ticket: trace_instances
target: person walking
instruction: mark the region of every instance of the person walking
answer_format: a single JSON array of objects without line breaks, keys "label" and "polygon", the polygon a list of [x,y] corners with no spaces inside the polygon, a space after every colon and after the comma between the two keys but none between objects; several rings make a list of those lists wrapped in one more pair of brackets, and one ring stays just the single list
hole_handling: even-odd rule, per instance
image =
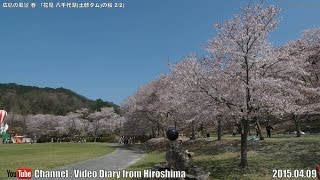
[{"label": "person walking", "polygon": [[271,136],[271,130],[273,130],[273,127],[269,124],[266,126],[267,136],[268,137],[270,138]]},{"label": "person walking", "polygon": [[257,123],[255,125],[256,135],[257,139],[259,136],[259,128]]},{"label": "person walking", "polygon": [[122,135],[119,139],[118,144],[121,144],[119,145],[123,144],[123,137]]},{"label": "person walking", "polygon": [[233,127],[232,134],[234,137],[235,137],[238,132],[238,127],[236,123]]}]

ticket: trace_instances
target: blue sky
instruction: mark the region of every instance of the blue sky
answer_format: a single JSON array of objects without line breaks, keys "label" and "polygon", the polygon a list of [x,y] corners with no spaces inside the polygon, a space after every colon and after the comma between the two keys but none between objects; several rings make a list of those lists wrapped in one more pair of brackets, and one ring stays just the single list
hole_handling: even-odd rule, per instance
[{"label": "blue sky", "polygon": [[[125,4],[125,8],[121,9],[10,9],[0,8],[0,56],[1,68],[0,83],[13,83],[43,87],[64,87],[72,90],[91,99],[101,98],[119,104],[128,96],[132,95],[139,86],[158,77],[160,73],[168,71],[167,61],[176,62],[188,54],[195,53],[199,55],[207,54],[202,48],[206,41],[215,35],[213,24],[224,21],[239,12],[239,8],[250,1],[221,0],[117,0]],[[318,0],[270,0],[266,2],[278,5],[282,10],[280,16],[283,18],[277,30],[271,34],[271,40],[274,44],[279,45],[298,37],[304,29],[312,27],[319,27],[320,4]],[[113,2],[108,0],[98,2]],[[68,0],[67,2],[78,2]]]}]

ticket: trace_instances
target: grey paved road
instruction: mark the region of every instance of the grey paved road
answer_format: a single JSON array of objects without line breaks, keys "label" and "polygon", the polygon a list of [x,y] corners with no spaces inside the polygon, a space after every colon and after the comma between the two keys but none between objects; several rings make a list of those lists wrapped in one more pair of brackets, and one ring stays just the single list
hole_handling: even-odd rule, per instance
[{"label": "grey paved road", "polygon": [[[120,147],[110,154],[93,159],[82,161],[72,164],[57,168],[51,171],[63,171],[68,172],[68,178],[31,178],[34,180],[56,180],[60,179],[67,180],[74,180],[78,179],[82,180],[93,179],[108,179],[106,178],[100,178],[100,170],[104,170],[103,176],[109,175],[106,173],[111,173],[111,171],[120,172],[122,173],[122,170],[126,168],[137,161],[141,159],[144,155],[143,153],[136,150],[125,148]],[[91,172],[93,173],[97,173],[97,177],[95,178],[80,177],[76,178],[76,172],[80,172],[83,174]],[[113,146],[117,146],[114,144],[107,144]],[[33,175],[35,174],[33,169]],[[116,177],[116,174],[112,175]]]}]

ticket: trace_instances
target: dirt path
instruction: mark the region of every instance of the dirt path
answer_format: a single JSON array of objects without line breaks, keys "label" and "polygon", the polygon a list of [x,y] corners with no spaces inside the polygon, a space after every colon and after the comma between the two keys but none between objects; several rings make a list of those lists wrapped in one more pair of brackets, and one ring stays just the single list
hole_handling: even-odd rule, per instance
[{"label": "dirt path", "polygon": [[[93,159],[82,161],[61,167],[54,169],[54,171],[68,170],[68,178],[33,178],[31,179],[42,180],[49,180],[47,179],[56,180],[60,179],[69,180],[73,180],[80,179],[84,180],[91,179],[107,179],[105,178],[98,178],[99,176],[99,172],[100,170],[111,171],[117,171],[122,170],[126,168],[137,161],[141,159],[144,155],[143,153],[138,151],[125,148],[117,147],[115,151],[109,154]],[[80,172],[85,173],[84,169],[85,170],[95,173],[94,172],[98,173],[97,174],[97,178],[89,178],[81,177],[76,178],[76,172]],[[117,146],[114,144],[107,144],[111,146]],[[34,170],[33,171],[33,175],[35,175]],[[79,170],[81,171],[76,171]]]}]

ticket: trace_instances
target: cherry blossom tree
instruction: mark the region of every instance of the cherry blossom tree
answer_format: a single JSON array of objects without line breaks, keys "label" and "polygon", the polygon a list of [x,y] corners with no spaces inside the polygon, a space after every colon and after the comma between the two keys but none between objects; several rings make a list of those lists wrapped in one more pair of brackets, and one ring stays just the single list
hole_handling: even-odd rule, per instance
[{"label": "cherry blossom tree", "polygon": [[88,136],[89,135],[90,127],[90,122],[87,117],[89,114],[89,110],[87,108],[77,109],[73,114],[75,118],[76,116],[81,122],[81,127],[79,129],[79,136],[82,138],[84,138]]},{"label": "cherry blossom tree", "polygon": [[118,117],[114,112],[114,111],[113,107],[104,107],[99,111],[89,114],[87,118],[89,119],[90,123],[90,131],[94,138],[94,142],[96,142],[98,136],[104,131],[113,131],[116,129],[118,122],[119,124]]},{"label": "cherry blossom tree", "polygon": [[26,122],[27,129],[31,135],[39,137],[54,138],[58,138],[68,135],[71,143],[76,137],[83,138],[88,136],[91,134],[94,138],[96,143],[97,136],[101,134],[114,133],[116,129],[120,127],[120,121],[124,121],[122,117],[114,112],[114,108],[105,107],[100,110],[90,114],[87,108],[80,109],[74,112],[70,112],[65,116],[43,115],[41,114],[33,115],[29,115],[25,118]]},{"label": "cherry blossom tree", "polygon": [[299,39],[292,44],[296,44],[298,43],[302,44],[303,49],[306,54],[306,59],[308,62],[307,71],[311,74],[305,79],[308,79],[312,86],[315,87],[320,87],[320,28],[316,28],[312,29],[309,29],[304,32],[302,38]]},{"label": "cherry blossom tree", "polygon": [[300,89],[305,97],[304,99],[297,99],[291,104],[292,108],[288,109],[284,110],[287,114],[291,114],[295,124],[297,134],[297,138],[301,136],[300,124],[301,124],[300,120],[303,116],[307,116],[314,113],[318,110],[319,112],[320,104],[319,98],[320,92],[319,73],[320,67],[319,63],[320,55],[320,29],[311,29],[305,31],[302,37],[283,46],[280,50],[282,53],[286,51],[288,55],[288,58],[295,62],[295,66],[304,70],[300,71],[297,71],[297,73],[290,73],[290,78],[294,77],[301,81],[301,85],[304,87]]},{"label": "cherry blossom tree", "polygon": [[147,133],[151,133],[151,137],[156,135],[156,128],[158,131],[157,135],[159,135],[160,130],[163,124],[160,124],[160,120],[156,117],[156,113],[150,107],[155,100],[155,95],[150,86],[146,85],[138,89],[136,93],[126,99],[122,106],[122,111],[124,116],[127,120],[123,127],[123,134],[128,135],[143,135]]},{"label": "cherry blossom tree", "polygon": [[170,113],[166,107],[166,102],[160,99],[161,90],[166,87],[167,83],[164,79],[159,79],[151,82],[139,88],[135,94],[126,100],[123,106],[123,111],[128,121],[132,121],[136,120],[140,121],[141,127],[144,127],[144,124],[152,124],[151,129],[149,129],[153,132],[157,131],[157,136],[160,136],[160,134],[165,135],[165,131],[168,126],[168,118]]},{"label": "cherry blossom tree", "polygon": [[129,114],[127,113],[124,114],[124,116],[126,120],[127,121],[123,123],[121,135],[130,136],[141,136],[143,135],[150,134],[150,137],[155,137],[156,133],[155,131],[156,127],[157,127],[155,123],[146,119],[145,118],[145,114],[141,112],[137,111],[134,112]]},{"label": "cherry blossom tree", "polygon": [[[240,166],[245,168],[248,164],[247,159],[247,140],[250,123],[255,123],[259,129],[260,139],[263,139],[259,118],[266,113],[278,116],[289,114],[299,115],[318,109],[320,104],[309,99],[318,99],[320,92],[318,82],[319,76],[316,64],[319,59],[319,31],[315,29],[306,31],[302,38],[276,48],[268,41],[269,34],[276,28],[279,21],[278,14],[280,9],[272,5],[266,7],[261,3],[243,8],[240,14],[225,22],[216,25],[218,33],[213,39],[209,40],[206,49],[212,54],[208,57],[201,58],[194,56],[189,56],[179,63],[171,66],[170,73],[141,87],[136,93],[127,100],[124,106],[127,122],[139,125],[146,124],[143,132],[147,132],[147,127],[152,127],[156,124],[164,129],[170,125],[180,119],[181,124],[191,124],[194,130],[196,122],[201,124],[204,116],[207,122],[212,121],[216,123],[220,132],[222,123],[231,119],[239,119],[241,124],[241,153]],[[222,134],[218,133],[219,140]]]},{"label": "cherry blossom tree", "polygon": [[48,115],[38,114],[36,115],[28,115],[26,118],[26,125],[29,132],[34,136],[41,137],[45,136],[50,138],[51,137],[55,137],[64,132],[60,130],[61,125],[60,122],[62,121],[63,117],[61,116],[57,116],[46,114]]},{"label": "cherry blossom tree", "polygon": [[19,114],[17,114],[13,112],[8,112],[7,119],[6,117],[6,122],[9,126],[9,129],[11,129],[13,128],[16,133],[19,134],[25,134],[27,133],[26,122],[26,116]]},{"label": "cherry blossom tree", "polygon": [[164,135],[167,128],[174,127],[180,130],[186,130],[189,128],[193,133],[191,134],[195,135],[195,128],[198,123],[199,111],[190,104],[185,104],[191,101],[191,98],[196,98],[196,96],[183,96],[184,92],[180,91],[178,87],[176,76],[168,75],[161,75],[159,79],[155,80],[140,88],[138,90],[135,94],[127,99],[122,108],[127,120],[125,127],[129,127],[129,124],[139,124],[139,131],[136,128],[131,130],[133,134],[141,133],[144,134],[149,133],[154,135],[157,131],[157,136]]},{"label": "cherry blossom tree", "polygon": [[[177,93],[176,97],[184,100],[183,107],[189,107],[189,112],[192,108],[196,113],[195,115],[203,118],[199,118],[199,120],[207,119],[206,123],[211,122],[217,125],[218,135],[218,139],[221,139],[222,132],[221,125],[224,120],[222,115],[227,113],[224,111],[230,111],[233,107],[231,106],[232,102],[227,102],[225,96],[232,96],[233,94],[225,93],[230,91],[230,88],[232,88],[233,84],[226,84],[223,77],[225,74],[215,70],[215,72],[211,72],[211,70],[206,67],[207,63],[204,58],[200,58],[193,56],[188,56],[181,62],[171,67],[172,76],[174,76],[176,81],[173,83],[175,86],[175,91],[179,93]],[[201,124],[200,120],[197,122]],[[208,118],[202,117],[209,117],[209,121]]]},{"label": "cherry blossom tree", "polygon": [[64,125],[66,132],[66,133],[70,138],[70,142],[73,142],[75,140],[76,136],[80,136],[83,125],[82,123],[83,121],[83,114],[79,112],[69,112],[63,119],[62,125]]},{"label": "cherry blossom tree", "polygon": [[177,89],[181,91],[190,93],[194,96],[199,93],[205,94],[207,98],[200,99],[210,105],[214,110],[211,116],[219,116],[230,113],[231,116],[238,116],[241,120],[241,158],[240,167],[247,167],[247,137],[250,122],[255,121],[260,128],[258,115],[263,112],[267,111],[277,115],[299,110],[304,109],[297,106],[296,102],[305,99],[304,91],[316,92],[305,87],[299,76],[308,74],[305,70],[306,62],[301,60],[301,56],[292,56],[290,50],[291,46],[279,48],[273,48],[267,39],[268,35],[276,26],[279,20],[277,16],[279,9],[274,6],[264,7],[260,5],[249,6],[243,9],[241,14],[222,24],[217,24],[218,35],[213,39],[208,42],[207,50],[213,54],[210,58],[202,58],[190,57],[172,68],[172,74],[178,79],[177,84],[180,85]]},{"label": "cherry blossom tree", "polygon": [[247,167],[247,136],[250,121],[262,112],[267,111],[277,115],[289,112],[300,113],[304,108],[296,103],[305,100],[305,92],[316,93],[316,89],[308,88],[305,84],[305,82],[301,81],[300,77],[308,74],[305,69],[308,64],[303,57],[304,55],[295,50],[292,51],[292,46],[286,46],[279,48],[273,48],[270,42],[268,42],[268,34],[275,29],[279,21],[277,17],[279,9],[272,5],[266,8],[261,4],[245,7],[241,13],[225,23],[217,25],[218,35],[213,39],[209,41],[207,48],[214,58],[209,63],[209,68],[214,68],[226,74],[224,78],[226,82],[235,84],[238,89],[230,89],[233,93],[237,92],[238,99],[226,97],[226,101],[229,105],[236,106],[235,110],[240,110],[241,120],[243,131],[241,135],[241,158],[240,167]]}]

